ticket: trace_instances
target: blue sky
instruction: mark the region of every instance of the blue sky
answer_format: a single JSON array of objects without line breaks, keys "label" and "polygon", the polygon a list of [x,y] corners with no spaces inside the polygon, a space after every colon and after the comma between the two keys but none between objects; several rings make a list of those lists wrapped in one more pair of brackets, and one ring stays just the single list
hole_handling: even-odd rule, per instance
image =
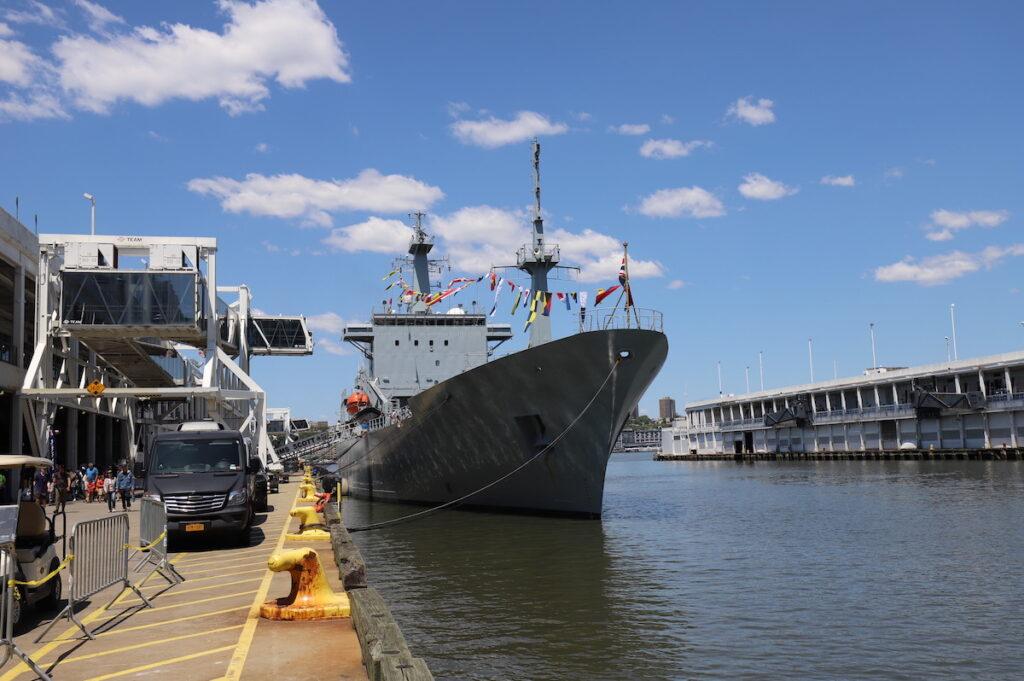
[{"label": "blue sky", "polygon": [[[614,282],[615,242],[629,240],[638,304],[663,310],[671,348],[666,366],[640,406],[651,414],[660,395],[697,399],[717,394],[716,360],[722,362],[726,391],[742,392],[746,364],[756,389],[757,351],[764,350],[768,387],[807,380],[807,337],[814,337],[817,378],[855,374],[870,364],[868,322],[876,322],[880,364],[907,365],[944,359],[950,302],[957,303],[961,358],[1021,347],[1021,214],[1022,7],[1017,3],[584,3],[346,3],[287,0],[162,3],[3,1],[0,11],[0,203],[13,213],[16,194],[27,225],[37,213],[43,233],[88,230],[87,190],[98,197],[98,231],[121,234],[195,234],[220,239],[220,283],[249,283],[262,311],[307,314],[317,326],[318,351],[310,358],[256,359],[253,371],[275,404],[314,418],[331,416],[357,365],[338,340],[340,320],[366,319],[371,305],[384,297],[380,280],[406,236],[400,223],[414,206],[424,208],[457,277],[515,257],[530,200],[529,136],[542,140],[545,222],[570,259],[583,262],[582,280],[553,287],[589,291]],[[489,300],[490,292],[470,289],[458,301]],[[555,330],[569,328],[563,312]]]}]

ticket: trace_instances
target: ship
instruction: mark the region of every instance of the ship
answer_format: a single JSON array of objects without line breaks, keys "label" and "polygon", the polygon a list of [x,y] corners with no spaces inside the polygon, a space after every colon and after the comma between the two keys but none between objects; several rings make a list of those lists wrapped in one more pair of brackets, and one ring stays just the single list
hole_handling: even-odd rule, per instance
[{"label": "ship", "polygon": [[534,201],[532,240],[517,251],[515,268],[529,274],[531,306],[528,347],[498,357],[497,349],[514,336],[510,324],[489,322],[489,313],[456,305],[443,312],[435,311],[452,288],[443,291],[431,281],[445,261],[429,259],[434,243],[422,226],[423,213],[417,213],[407,257],[396,263],[395,272],[408,268],[416,279],[397,305],[387,303],[372,312],[369,323],[347,323],[342,337],[364,356],[351,392],[345,400],[350,436],[337,442],[335,474],[346,483],[350,496],[369,500],[437,506],[457,502],[460,508],[600,518],[602,512],[606,467],[615,442],[630,413],[659,372],[669,347],[660,312],[635,307],[629,284],[627,252],[623,251],[619,305],[587,309],[585,295],[579,296],[575,333],[553,340],[550,316],[543,311],[545,299],[550,310],[549,273],[561,266],[559,245],[546,242],[540,204],[540,144],[533,140]]}]

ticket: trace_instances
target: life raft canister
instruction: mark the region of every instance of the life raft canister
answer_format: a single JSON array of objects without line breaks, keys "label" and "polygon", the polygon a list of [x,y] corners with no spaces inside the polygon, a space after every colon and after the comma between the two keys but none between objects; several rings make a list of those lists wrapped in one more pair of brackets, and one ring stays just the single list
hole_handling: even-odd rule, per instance
[{"label": "life raft canister", "polygon": [[354,415],[370,405],[370,400],[368,395],[361,391],[355,391],[345,399],[346,410],[350,415]]}]

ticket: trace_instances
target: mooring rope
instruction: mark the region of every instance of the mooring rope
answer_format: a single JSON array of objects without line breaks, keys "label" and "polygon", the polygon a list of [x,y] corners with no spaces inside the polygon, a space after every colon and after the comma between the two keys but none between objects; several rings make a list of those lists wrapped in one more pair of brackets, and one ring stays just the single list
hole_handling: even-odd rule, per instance
[{"label": "mooring rope", "polygon": [[472,492],[430,508],[393,519],[361,526],[347,527],[348,533],[361,532],[385,528],[422,518],[460,503],[502,482],[526,467],[532,463],[556,445],[579,421],[596,401],[621,362],[621,358],[616,358],[611,370],[602,382],[596,392],[579,413],[547,446],[512,470]]}]

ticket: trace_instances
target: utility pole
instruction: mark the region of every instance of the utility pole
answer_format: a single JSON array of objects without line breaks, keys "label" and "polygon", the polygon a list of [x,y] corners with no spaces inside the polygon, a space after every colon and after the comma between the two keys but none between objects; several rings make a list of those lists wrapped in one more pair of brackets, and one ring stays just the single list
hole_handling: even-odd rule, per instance
[{"label": "utility pole", "polygon": [[746,393],[750,394],[750,382],[749,371],[750,367],[746,365],[745,370]]},{"label": "utility pole", "polygon": [[950,337],[945,335],[945,341],[947,358],[947,362],[950,362],[952,360],[950,342]]},{"label": "utility pole", "polygon": [[813,383],[815,379],[814,378],[813,348],[812,342],[812,338],[810,336],[808,339],[809,365],[810,373],[810,382]]},{"label": "utility pole", "polygon": [[877,361],[876,348],[876,344],[874,328],[874,324],[872,321],[869,326],[871,342],[872,360],[872,368],[875,369],[878,365]]},{"label": "utility pole", "polygon": [[759,361],[760,379],[760,386],[761,392],[765,390],[764,372],[763,355],[763,351],[759,351],[758,354]]},{"label": "utility pole", "polygon": [[91,206],[91,211],[90,209],[91,217],[90,223],[91,225],[91,235],[95,235],[95,230],[96,222],[95,218],[96,212],[96,201],[94,195],[88,193],[84,193],[83,198],[90,202]]},{"label": "utility pole", "polygon": [[954,360],[958,360],[957,334],[956,327],[955,304],[950,304],[950,314],[952,330],[952,336],[953,358]]},{"label": "utility pole", "polygon": [[719,388],[719,392],[720,398],[724,393],[723,388],[721,368],[721,361],[717,361],[717,371]]}]

